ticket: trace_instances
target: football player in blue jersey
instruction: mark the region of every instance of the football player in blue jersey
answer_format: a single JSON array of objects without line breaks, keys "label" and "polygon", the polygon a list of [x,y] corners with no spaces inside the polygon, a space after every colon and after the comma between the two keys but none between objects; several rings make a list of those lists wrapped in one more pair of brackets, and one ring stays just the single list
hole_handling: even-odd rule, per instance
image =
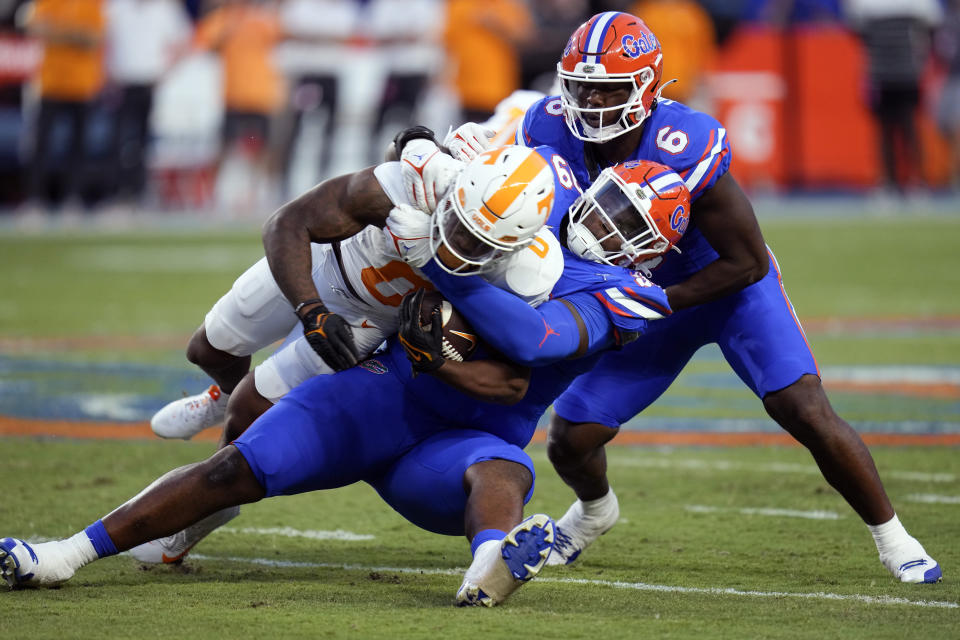
[{"label": "football player in blue jersey", "polygon": [[605,355],[596,369],[576,381],[557,401],[548,439],[548,453],[555,468],[579,498],[558,523],[558,545],[549,563],[572,562],[582,550],[617,521],[619,507],[607,481],[604,445],[615,436],[620,425],[645,409],[665,391],[701,345],[717,343],[727,361],[777,423],[810,451],[824,476],[867,524],[877,544],[881,562],[898,579],[905,582],[937,582],[942,570],[899,522],[868,450],[859,435],[834,412],[822,387],[818,368],[784,288],[775,258],[766,246],[751,205],[729,171],[731,152],[725,129],[713,117],[662,97],[662,51],[654,34],[638,17],[617,11],[596,14],[573,33],[557,67],[562,92],[531,105],[516,135],[517,144],[552,146],[566,159],[581,184],[590,184],[606,166],[642,159],[663,163],[682,177],[694,200],[686,232],[674,252],[650,262],[654,280],[666,290],[673,314],[622,350]]},{"label": "football player in blue jersey", "polygon": [[[12,538],[0,539],[0,571],[10,586],[52,586],[63,582],[89,562],[179,531],[220,510],[272,496],[332,488],[363,481],[372,485],[387,503],[416,525],[438,533],[468,536],[474,557],[456,597],[460,605],[497,605],[542,568],[553,546],[553,521],[541,513],[521,521],[523,506],[533,491],[534,467],[522,448],[529,442],[540,416],[571,380],[594,364],[601,351],[628,342],[646,328],[648,321],[670,313],[663,290],[626,268],[583,261],[563,249],[563,273],[553,289],[553,298],[537,307],[475,275],[462,276],[465,270],[482,271],[501,252],[489,231],[506,209],[541,210],[544,194],[526,194],[518,176],[495,190],[458,182],[416,241],[431,246],[431,264],[416,264],[464,303],[465,315],[494,346],[475,360],[458,362],[444,358],[437,308],[431,311],[431,330],[421,327],[423,289],[403,300],[400,338],[392,338],[386,351],[363,365],[308,380],[283,398],[234,441],[204,461],[169,472],[131,500],[67,540],[35,544]],[[589,208],[570,221],[579,233],[604,238],[603,247],[619,249],[632,241],[639,252],[650,246],[669,251],[673,231],[657,227],[690,200],[681,179],[663,168],[636,162],[619,176],[655,177],[663,196],[650,184],[623,181],[619,210]],[[505,361],[496,350],[519,353],[520,364]],[[495,150],[476,159],[483,163],[504,150]],[[512,330],[496,331],[497,323]]]}]

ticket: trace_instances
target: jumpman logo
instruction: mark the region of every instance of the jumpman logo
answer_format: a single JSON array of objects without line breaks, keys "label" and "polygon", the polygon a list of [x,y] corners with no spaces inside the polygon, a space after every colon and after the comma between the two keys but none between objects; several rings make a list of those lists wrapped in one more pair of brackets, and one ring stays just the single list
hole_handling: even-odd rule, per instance
[{"label": "jumpman logo", "polygon": [[538,349],[542,347],[546,340],[550,335],[554,335],[559,336],[560,334],[554,330],[550,326],[545,319],[541,318],[544,324],[545,328],[545,334],[538,346]]}]

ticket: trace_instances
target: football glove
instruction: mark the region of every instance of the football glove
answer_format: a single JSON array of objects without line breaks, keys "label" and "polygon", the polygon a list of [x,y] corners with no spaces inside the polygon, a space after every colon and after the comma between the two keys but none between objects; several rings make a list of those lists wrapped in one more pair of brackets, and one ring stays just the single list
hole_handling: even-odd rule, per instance
[{"label": "football glove", "polygon": [[463,167],[463,163],[444,153],[434,142],[422,138],[412,140],[406,143],[400,156],[403,185],[407,192],[412,196],[414,205],[424,212],[429,214],[435,211],[438,203],[452,186]]},{"label": "football glove", "polygon": [[443,144],[454,158],[464,162],[468,162],[476,157],[481,153],[491,148],[491,139],[496,135],[495,131],[476,123],[468,122],[449,132],[444,140]]},{"label": "football glove", "polygon": [[329,311],[322,303],[302,313],[301,320],[304,330],[304,334],[311,347],[334,371],[340,371],[351,367],[357,364],[360,358],[354,340],[351,327],[343,317]]},{"label": "football glove", "polygon": [[435,306],[431,313],[431,325],[425,329],[420,325],[421,306],[425,290],[420,289],[415,292],[407,294],[401,302],[400,317],[399,340],[404,349],[415,375],[419,373],[435,371],[443,365],[445,360],[442,354],[442,311],[440,305]]},{"label": "football glove", "polygon": [[391,210],[384,230],[388,237],[388,241],[392,243],[404,261],[414,267],[419,268],[427,264],[433,256],[430,244],[431,224],[432,217],[409,205],[399,204]]}]

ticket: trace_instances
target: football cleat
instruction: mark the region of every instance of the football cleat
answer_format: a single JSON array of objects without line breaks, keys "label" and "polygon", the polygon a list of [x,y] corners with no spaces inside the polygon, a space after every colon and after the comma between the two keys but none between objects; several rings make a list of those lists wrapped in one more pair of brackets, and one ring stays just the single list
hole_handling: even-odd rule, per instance
[{"label": "football cleat", "polygon": [[218,511],[177,533],[173,535],[148,542],[137,546],[130,549],[130,554],[138,561],[149,564],[157,564],[161,563],[170,564],[180,562],[196,544],[216,529],[238,516],[240,509],[239,505]]},{"label": "football cleat", "polygon": [[579,556],[581,552],[615,525],[619,517],[619,506],[614,496],[611,508],[606,511],[602,516],[587,516],[584,512],[581,500],[577,500],[556,523],[556,539],[553,552],[547,562],[548,565],[565,565],[574,562]]},{"label": "football cleat", "polygon": [[881,555],[880,560],[889,571],[900,581],[906,583],[936,583],[942,581],[942,570],[936,561],[928,555],[918,541],[911,538],[911,544],[904,545],[890,553]]},{"label": "football cleat", "polygon": [[181,438],[187,440],[207,428],[215,426],[224,420],[229,394],[223,393],[217,385],[212,385],[205,392],[177,400],[168,404],[158,411],[151,419],[151,427],[154,433],[163,438]]},{"label": "football cleat", "polygon": [[535,514],[522,521],[501,540],[499,547],[491,545],[485,549],[481,546],[457,593],[456,600],[458,606],[484,606],[491,607],[501,603],[522,585],[537,575],[544,566],[553,548],[554,536],[554,521],[546,514]]},{"label": "football cleat", "polygon": [[74,569],[65,562],[56,562],[60,558],[54,551],[55,542],[31,545],[22,540],[14,538],[3,538],[0,542],[0,571],[4,580],[10,588],[43,587],[57,586],[74,575]]}]

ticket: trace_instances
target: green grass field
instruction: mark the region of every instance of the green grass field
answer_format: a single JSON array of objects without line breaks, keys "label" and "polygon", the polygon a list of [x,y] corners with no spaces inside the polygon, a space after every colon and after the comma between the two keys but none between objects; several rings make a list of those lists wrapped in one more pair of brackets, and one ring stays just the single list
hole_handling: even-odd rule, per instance
[{"label": "green grass field", "polygon": [[[61,589],[1,593],[0,632],[31,638],[226,637],[516,637],[519,633],[565,637],[762,638],[883,638],[960,636],[960,458],[953,447],[875,447],[873,453],[901,519],[944,567],[945,581],[937,585],[900,585],[880,565],[869,533],[840,497],[826,485],[806,451],[795,447],[688,448],[613,447],[609,452],[612,483],[620,496],[621,522],[571,567],[546,570],[498,610],[460,610],[451,605],[469,556],[467,541],[422,532],[391,512],[367,486],[273,500],[246,507],[239,518],[201,544],[182,568],[145,568],[124,554],[86,567]],[[173,395],[181,391],[151,377],[151,368],[193,375],[182,354],[186,338],[239,273],[262,255],[256,230],[153,231],[142,233],[23,233],[4,229],[0,236],[0,413],[16,414],[26,404],[53,410],[53,396],[137,391]],[[946,394],[919,396],[839,390],[831,395],[836,407],[854,423],[911,424],[960,433],[960,407],[955,382],[960,365],[960,220],[941,217],[824,220],[762,219],[763,230],[783,269],[786,286],[822,367],[925,368],[954,381]],[[0,479],[4,492],[1,534],[40,540],[70,535],[106,513],[163,472],[209,455],[211,444],[5,437]],[[763,410],[747,390],[730,383],[725,364],[706,352],[648,413],[654,418],[707,421],[718,418],[764,421]],[[561,515],[573,497],[551,469],[541,446],[532,446],[539,484],[529,510]],[[122,366],[117,374],[103,375],[103,367]]]}]

